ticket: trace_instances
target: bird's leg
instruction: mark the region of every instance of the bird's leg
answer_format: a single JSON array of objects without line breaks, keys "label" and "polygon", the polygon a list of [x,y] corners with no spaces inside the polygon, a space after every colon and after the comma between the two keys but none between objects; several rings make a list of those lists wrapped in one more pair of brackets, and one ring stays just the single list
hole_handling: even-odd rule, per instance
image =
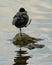
[{"label": "bird's leg", "polygon": [[20,41],[22,41],[22,37],[21,28],[20,29]]},{"label": "bird's leg", "polygon": [[21,45],[20,47],[20,52],[21,50]]},{"label": "bird's leg", "polygon": [[20,27],[20,36],[22,36],[21,29]]}]

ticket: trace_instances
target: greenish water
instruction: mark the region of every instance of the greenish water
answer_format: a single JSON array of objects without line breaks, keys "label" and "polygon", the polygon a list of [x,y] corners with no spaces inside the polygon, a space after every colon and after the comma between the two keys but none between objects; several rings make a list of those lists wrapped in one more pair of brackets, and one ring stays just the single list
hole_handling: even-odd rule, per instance
[{"label": "greenish water", "polygon": [[30,50],[26,48],[22,47],[24,48],[21,49],[27,51],[27,56],[31,56],[32,57],[28,59],[27,62],[28,64],[26,65],[52,65],[52,1],[50,0],[20,0],[22,1],[18,0],[9,0],[11,1],[7,0],[0,0],[0,65],[13,65],[14,63],[14,58],[15,58],[17,53],[14,51],[18,51],[19,49],[19,47],[15,47],[17,46],[13,45],[11,41],[9,41],[9,39],[13,39],[13,36],[14,38],[16,34],[19,33],[19,29],[18,29],[14,26],[12,24],[13,17],[19,9],[20,7],[24,7],[28,12],[30,19],[32,19],[32,21],[30,25],[26,28],[24,28],[23,27],[22,32],[27,34],[33,37],[44,39],[44,40],[38,42],[37,44],[43,44],[46,46],[44,48],[40,49],[36,49]]}]

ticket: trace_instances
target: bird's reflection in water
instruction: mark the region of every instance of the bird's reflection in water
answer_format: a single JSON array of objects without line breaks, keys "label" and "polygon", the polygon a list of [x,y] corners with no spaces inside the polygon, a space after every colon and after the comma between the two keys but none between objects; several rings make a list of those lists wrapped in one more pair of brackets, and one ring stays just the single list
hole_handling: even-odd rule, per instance
[{"label": "bird's reflection in water", "polygon": [[17,52],[16,58],[15,56],[14,61],[15,63],[12,65],[27,65],[27,63],[28,65],[27,60],[31,57],[25,54],[28,54],[27,51],[26,51],[19,49],[21,50],[15,52]]}]

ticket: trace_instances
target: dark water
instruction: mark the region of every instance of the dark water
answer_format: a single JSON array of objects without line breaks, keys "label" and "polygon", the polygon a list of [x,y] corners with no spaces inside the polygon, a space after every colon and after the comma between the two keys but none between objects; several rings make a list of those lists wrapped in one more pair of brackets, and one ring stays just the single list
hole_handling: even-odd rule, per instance
[{"label": "dark water", "polygon": [[12,65],[27,65],[29,63],[27,61],[30,57],[27,52],[28,51],[20,50],[18,51],[16,51],[16,57],[14,59],[14,64]]}]

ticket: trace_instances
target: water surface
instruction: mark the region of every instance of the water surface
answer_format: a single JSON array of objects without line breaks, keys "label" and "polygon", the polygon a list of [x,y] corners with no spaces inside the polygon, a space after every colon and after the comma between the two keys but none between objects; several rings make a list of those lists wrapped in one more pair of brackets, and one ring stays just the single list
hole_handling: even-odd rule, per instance
[{"label": "water surface", "polygon": [[29,58],[28,62],[27,60],[28,64],[29,65],[52,65],[52,1],[50,0],[9,0],[11,1],[7,0],[0,0],[0,65],[13,65],[14,63],[14,59],[16,56],[16,52],[14,52],[19,50],[19,47],[14,46],[11,41],[8,41],[8,39],[12,39],[18,32],[19,34],[19,29],[18,29],[14,26],[12,24],[12,20],[14,15],[16,14],[20,7],[24,7],[28,12],[28,14],[30,18],[31,20],[32,18],[32,21],[30,25],[26,28],[23,28],[22,31],[23,32],[33,37],[39,38],[43,38],[45,40],[41,41],[40,41],[36,44],[43,44],[46,46],[44,48],[40,49],[36,49],[30,50],[26,48],[22,48],[22,49],[27,50],[29,56],[32,56],[32,58]]}]

